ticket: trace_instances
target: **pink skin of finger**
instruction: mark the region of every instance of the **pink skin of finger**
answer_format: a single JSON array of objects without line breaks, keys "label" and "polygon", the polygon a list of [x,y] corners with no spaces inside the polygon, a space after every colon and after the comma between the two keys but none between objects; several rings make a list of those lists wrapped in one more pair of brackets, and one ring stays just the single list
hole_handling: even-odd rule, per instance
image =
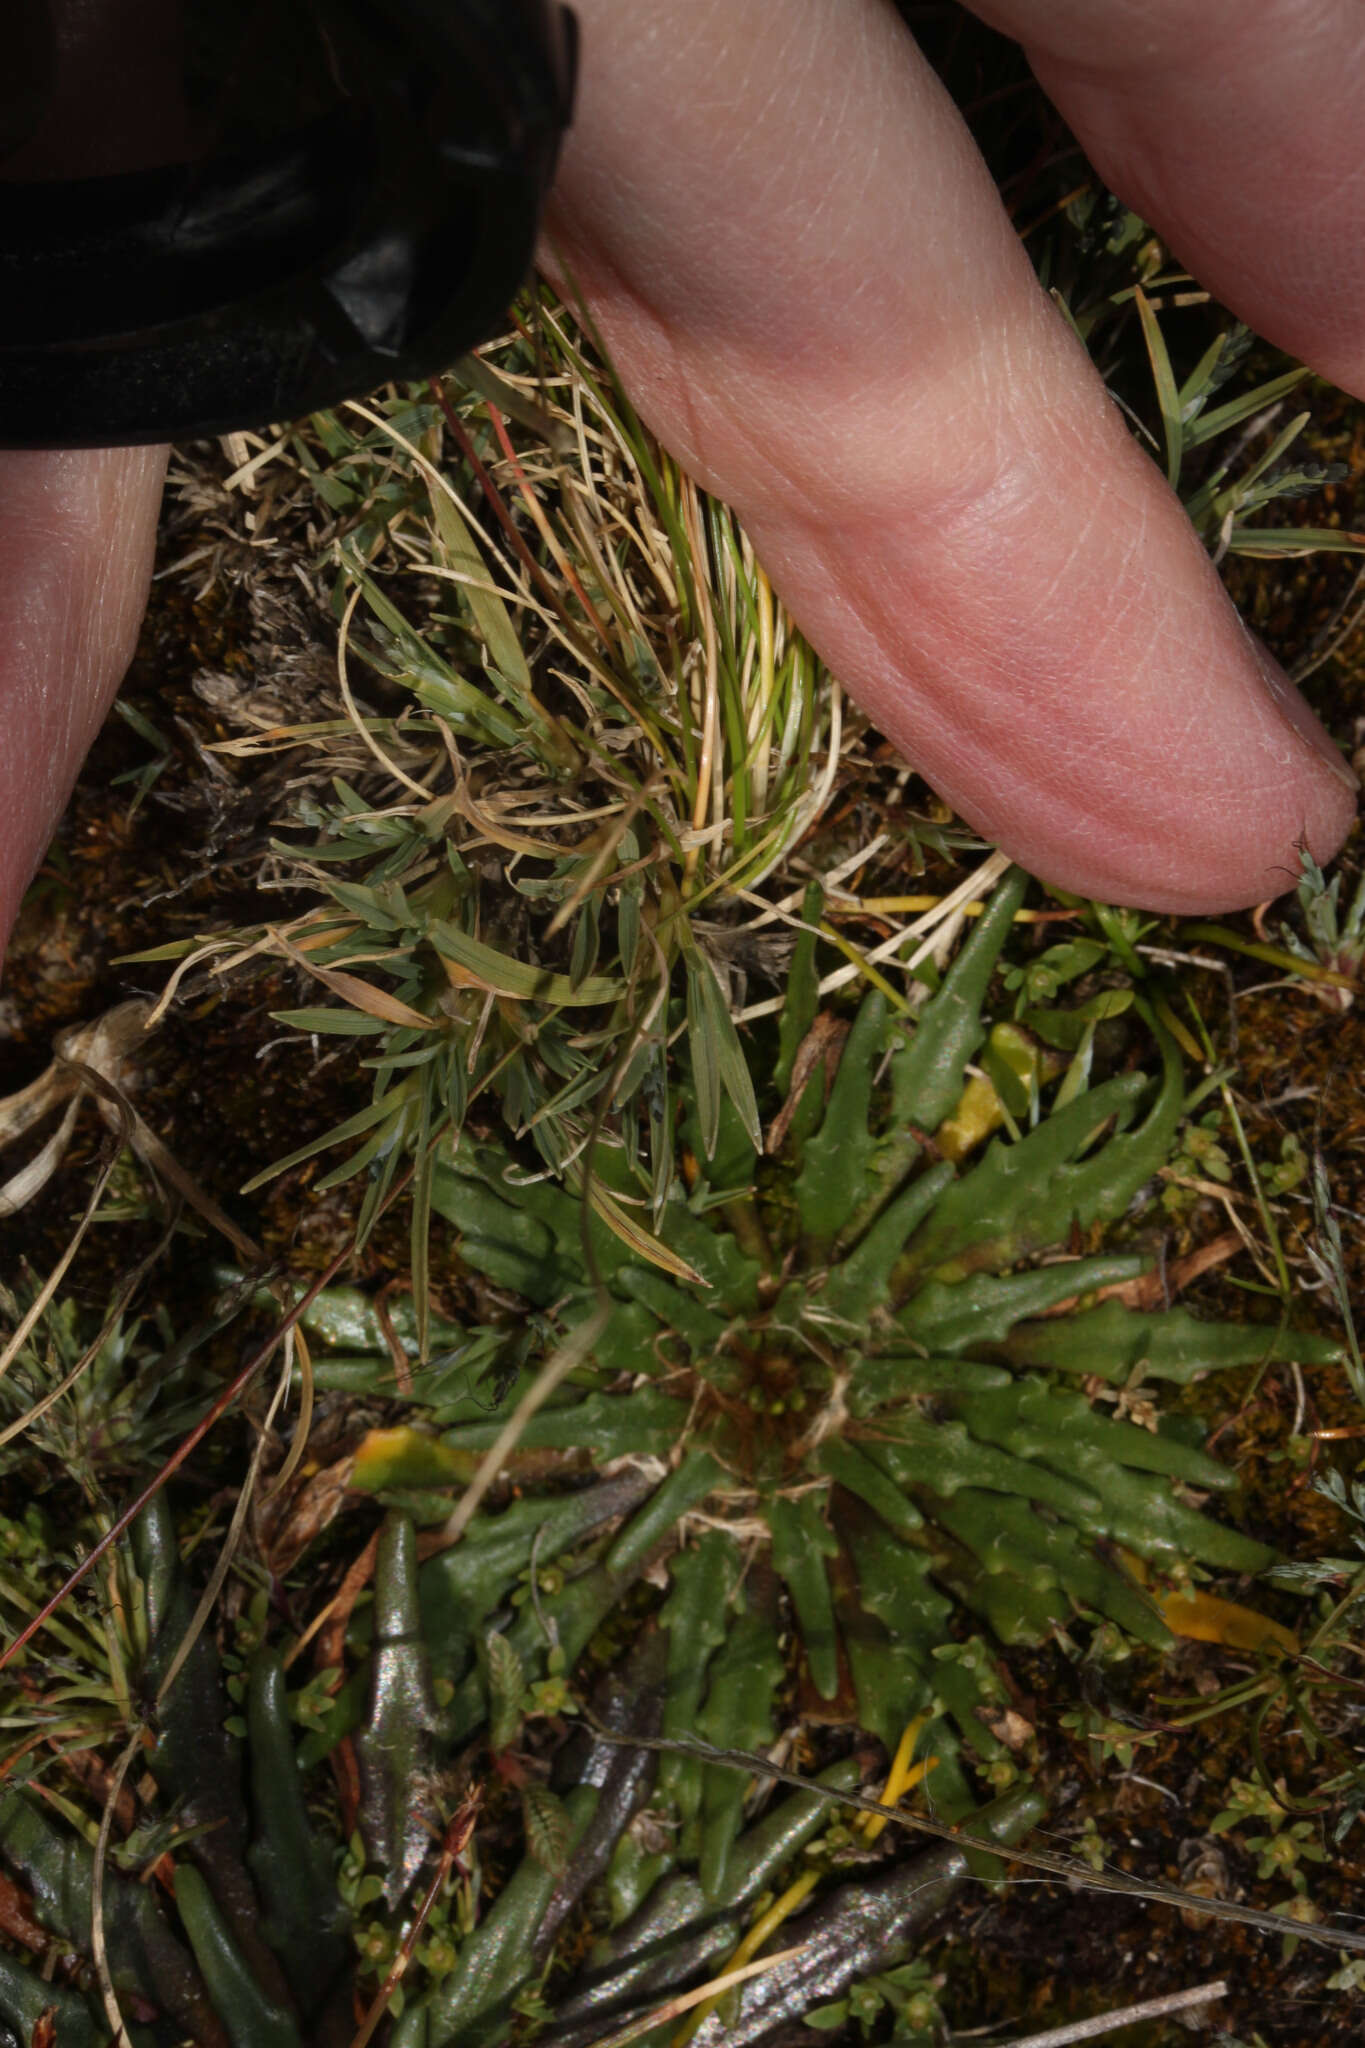
[{"label": "pink skin of finger", "polygon": [[612,33],[613,0],[585,0],[582,104],[556,193],[548,243],[580,285],[641,411],[691,470],[737,506],[793,615],[877,723],[965,817],[1048,880],[1122,902],[1196,913],[1264,900],[1293,884],[1301,843],[1322,859],[1336,849],[1354,817],[1353,779],[1329,738],[1244,630],[1171,491],[1131,438],[1079,348],[1038,287],[963,126],[891,8],[852,0],[637,1],[630,37]]},{"label": "pink skin of finger", "polygon": [[0,949],[8,936],[23,888],[37,865],[78,770],[133,654],[150,578],[165,458],[161,448],[61,453],[0,451]]},{"label": "pink skin of finger", "polygon": [[1345,389],[1365,398],[1365,33],[1361,0],[1140,0],[974,0],[975,11],[1021,41],[1040,80],[1111,187],[1159,231],[1183,263],[1255,329]]}]

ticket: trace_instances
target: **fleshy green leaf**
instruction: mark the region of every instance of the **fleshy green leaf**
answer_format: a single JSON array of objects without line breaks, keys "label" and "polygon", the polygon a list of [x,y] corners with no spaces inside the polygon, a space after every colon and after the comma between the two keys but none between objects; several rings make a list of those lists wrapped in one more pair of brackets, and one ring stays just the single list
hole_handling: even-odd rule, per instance
[{"label": "fleshy green leaf", "polygon": [[412,1524],[404,1517],[391,1513],[381,1532],[375,1570],[375,1627],[368,1715],[356,1743],[361,1769],[360,1824],[371,1859],[386,1870],[385,1897],[393,1908],[419,1868],[431,1842],[430,1817],[418,1788],[426,1780],[432,1757],[432,1733],[437,1724],[428,1656],[421,1632],[416,1575],[416,1546]]},{"label": "fleshy green leaf", "polygon": [[302,2048],[301,2038],[291,2015],[264,1994],[231,1935],[201,1873],[183,1860],[177,1866],[174,1884],[176,1904],[216,2012],[226,2028],[233,2048]]},{"label": "fleshy green leaf", "polygon": [[774,1567],[786,1585],[795,1609],[812,1681],[823,1699],[833,1699],[839,1687],[839,1659],[832,1598],[823,1560],[837,1554],[838,1543],[823,1519],[821,1497],[808,1493],[796,1501],[778,1497],[768,1509]]}]

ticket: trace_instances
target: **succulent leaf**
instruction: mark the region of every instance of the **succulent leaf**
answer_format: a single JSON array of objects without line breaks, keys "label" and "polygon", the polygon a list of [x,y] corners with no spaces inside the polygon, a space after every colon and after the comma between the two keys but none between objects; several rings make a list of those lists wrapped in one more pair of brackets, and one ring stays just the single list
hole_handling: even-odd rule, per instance
[{"label": "succulent leaf", "polygon": [[264,1906],[262,1932],[281,1957],[291,1990],[303,2013],[310,2016],[319,2009],[349,1957],[348,1916],[335,1886],[333,1846],[316,1833],[305,1804],[289,1721],[284,1673],[278,1654],[262,1649],[253,1660],[248,1695],[249,1758],[254,1832],[246,1860]]},{"label": "succulent leaf", "polygon": [[817,881],[807,885],[802,906],[802,929],[799,934],[788,970],[787,994],[779,1020],[778,1052],[773,1078],[779,1096],[785,1098],[792,1084],[798,1053],[815,1020],[819,1004],[819,979],[815,964],[818,925],[823,911],[823,890]]},{"label": "succulent leaf", "polygon": [[[1157,1086],[1137,1071],[1091,1081],[1096,1035],[1083,1024],[1069,1070],[1010,1025],[1017,1122],[1031,1127],[963,1163],[934,1153],[986,1035],[986,994],[1025,884],[1010,875],[911,1028],[874,992],[851,1022],[820,1011],[814,926],[802,930],[771,1082],[757,1035],[740,1086],[741,1039],[718,1030],[709,962],[691,961],[695,1073],[652,1097],[676,1108],[678,1179],[626,1142],[585,1149],[559,1185],[469,1137],[430,1168],[431,1209],[451,1221],[465,1268],[521,1293],[525,1307],[466,1330],[432,1321],[425,1364],[414,1314],[399,1336],[415,1367],[401,1398],[376,1320],[349,1294],[309,1311],[329,1344],[317,1377],[401,1400],[398,1425],[371,1432],[352,1462],[356,1485],[440,1519],[555,1346],[594,1317],[592,1346],[534,1414],[505,1470],[516,1497],[478,1511],[458,1541],[418,1566],[411,1520],[391,1511],[380,1543],[367,1665],[345,1677],[320,1729],[293,1744],[279,1664],[256,1657],[247,1709],[253,1841],[212,1638],[201,1637],[163,1701],[153,1766],[165,1797],[212,1824],[178,1851],[177,1899],[193,1957],[147,1891],[109,1874],[110,1964],[198,2041],[318,2042],[327,1980],[349,1986],[344,1915],[298,1774],[354,1728],[362,1771],[360,1864],[346,1899],[400,1908],[433,1853],[440,1766],[481,1730],[521,1790],[526,1855],[427,1985],[407,1981],[390,2037],[403,2048],[489,2048],[538,2000],[556,1932],[598,1882],[617,1924],[552,2019],[565,2048],[717,1965],[740,1939],[742,1910],[822,1817],[807,1793],[745,1829],[746,1774],[694,1753],[649,1757],[582,1734],[565,1743],[549,1785],[523,1758],[606,1668],[631,1685],[611,1709],[621,1733],[647,1727],[751,1755],[773,1741],[782,1689],[795,1669],[807,1720],[859,1726],[892,1750],[919,1716],[936,1812],[952,1817],[974,1808],[973,1769],[1008,1775],[1001,1654],[1062,1635],[1070,1652],[1098,1616],[1157,1653],[1181,1624],[1163,1584],[1140,1585],[1141,1561],[1183,1580],[1192,1564],[1255,1572],[1271,1551],[1191,1498],[1236,1506],[1233,1476],[1136,1388],[1268,1358],[1336,1359],[1338,1346],[1290,1332],[1213,1327],[1178,1309],[1144,1312],[1095,1295],[1144,1277],[1140,1250],[1065,1257],[1077,1229],[1117,1219],[1164,1162],[1184,1096],[1178,1051],[1137,1001],[1101,1006],[1119,1036],[1145,1021],[1163,1059]],[[805,1918],[836,1933],[848,1955],[702,2021],[697,2038],[788,2018],[884,1963],[899,1874],[859,1887],[875,1906],[856,1927],[839,1892]],[[0,1849],[55,1930],[88,1918],[89,1856],[19,1792],[0,1805]],[[134,1538],[150,1630],[143,1686],[161,1684],[190,1613],[172,1524],[153,1509]],[[1257,1640],[1257,1616],[1224,1603],[1213,1623]],[[757,1156],[759,1111],[781,1156]],[[828,1097],[825,1054],[843,1041]]]},{"label": "succulent leaf", "polygon": [[954,1168],[945,1160],[914,1181],[890,1201],[867,1230],[850,1254],[832,1269],[819,1296],[820,1310],[863,1331],[891,1296],[895,1262],[903,1246],[954,1181]]},{"label": "succulent leaf", "polygon": [[1102,1487],[1110,1459],[1130,1469],[1170,1475],[1196,1487],[1220,1492],[1236,1488],[1235,1474],[1196,1448],[1114,1417],[1107,1417],[1076,1392],[1035,1380],[1014,1383],[997,1393],[977,1394],[951,1403],[952,1409],[978,1441],[995,1444],[1016,1455],[1064,1468],[1068,1461]]},{"label": "succulent leaf", "polygon": [[886,999],[876,990],[864,1000],[847,1038],[821,1126],[805,1143],[801,1166],[792,1188],[802,1226],[817,1247],[832,1243],[855,1211],[864,1192],[876,1142],[870,1123],[874,1072],[884,1047],[886,1028]]},{"label": "succulent leaf", "polygon": [[[698,1976],[731,1951],[742,1933],[741,1911],[775,1880],[778,1872],[828,1823],[830,1808],[815,1792],[798,1792],[778,1802],[770,1812],[748,1828],[734,1845],[730,1859],[731,1891],[725,1912],[718,1912],[691,1871],[666,1875],[635,1914],[597,1943],[579,1980],[555,2009],[556,2048],[579,2048],[618,2026],[628,2007],[646,2011],[694,1975]],[[854,1789],[860,1780],[856,1761],[847,1759],[821,1772],[815,1783],[837,1789]]]},{"label": "succulent leaf", "polygon": [[[1153,1650],[1163,1651],[1172,1647],[1172,1638],[1149,1601],[1124,1573],[1102,1559],[1065,1523],[1043,1521],[1025,1502],[965,1489],[940,1511],[940,1522],[976,1557],[988,1577],[1030,1581],[1035,1587],[1060,1586],[1073,1604],[1099,1611]],[[1012,1623],[1004,1633],[1014,1640],[1040,1640],[1040,1636],[1022,1637]]]},{"label": "succulent leaf", "polygon": [[486,1621],[500,1608],[535,1555],[542,1567],[551,1565],[602,1525],[627,1512],[652,1490],[649,1480],[629,1470],[577,1493],[516,1501],[498,1513],[477,1516],[461,1542],[428,1559],[418,1570],[423,1635],[432,1648],[434,1674],[451,1682],[467,1675]]},{"label": "succulent leaf", "polygon": [[[669,1638],[668,1682],[663,1723],[664,1733],[675,1738],[695,1730],[711,1657],[727,1637],[729,1603],[738,1579],[741,1561],[738,1546],[719,1530],[705,1531],[695,1544],[681,1550],[670,1568],[670,1592],[658,1617]],[[663,1756],[660,1769],[660,1787],[670,1794],[684,1823],[695,1817],[701,1801],[701,1765],[697,1758],[673,1752]]]},{"label": "succulent leaf", "polygon": [[651,1551],[672,1536],[678,1520],[710,1494],[720,1476],[720,1468],[708,1450],[698,1449],[689,1451],[659,1487],[656,1493],[616,1538],[606,1556],[607,1569],[623,1576],[642,1567]]},{"label": "succulent leaf", "polygon": [[217,2013],[226,2027],[233,2048],[304,2048],[291,2015],[269,1998],[243,1956],[201,1873],[191,1865],[182,1864],[176,1871],[175,1901]]},{"label": "succulent leaf", "polygon": [[[972,1868],[966,1853],[948,1844],[937,1844],[888,1875],[870,1880],[860,1877],[839,1888],[803,1919],[799,1953],[740,1988],[732,2009],[710,2015],[693,2036],[698,2048],[740,2048],[774,2037],[862,1976],[892,1967],[908,1953],[916,1935],[943,1906]],[[1025,1786],[973,1815],[972,1829],[1006,1843],[1019,1840],[1042,1819],[1046,1806],[1037,1791]]]},{"label": "succulent leaf", "polygon": [[279,1961],[261,1933],[258,1903],[244,1865],[250,1831],[240,1745],[224,1724],[220,1660],[209,1629],[199,1630],[165,1698],[159,1698],[194,1616],[195,1603],[182,1570],[173,1517],[162,1493],[156,1494],[133,1526],[133,1560],[145,1587],[150,1637],[140,1679],[145,1693],[158,1700],[155,1741],[148,1753],[149,1768],[162,1794],[191,1834],[184,1852],[206,1881],[216,1910],[248,1967],[275,2003],[286,2005],[290,1993]]},{"label": "succulent leaf", "polygon": [[[766,1573],[752,1573],[739,1615],[710,1665],[706,1695],[697,1720],[697,1732],[714,1746],[749,1751],[764,1749],[775,1736],[774,1700],[785,1673],[778,1632],[776,1590]],[[703,1890],[712,1901],[724,1900],[728,1892],[730,1856],[742,1825],[746,1785],[742,1774],[718,1764],[705,1764],[702,1777],[699,1873]]]},{"label": "succulent leaf", "polygon": [[882,1468],[853,1443],[832,1437],[821,1445],[815,1455],[814,1465],[874,1510],[894,1533],[914,1541],[923,1524],[923,1517],[910,1498]]},{"label": "succulent leaf", "polygon": [[108,2037],[97,2025],[84,2001],[76,1992],[49,1982],[6,1951],[0,1949],[0,2022],[21,2044],[42,2038],[38,2029],[46,2016],[55,2048],[102,2048]]},{"label": "succulent leaf", "polygon": [[408,1518],[390,1513],[381,1532],[375,1568],[374,1636],[367,1721],[356,1745],[361,1771],[361,1826],[371,1858],[386,1871],[385,1897],[392,1908],[403,1895],[425,1856],[430,1837],[430,1815],[417,1788],[428,1782],[437,1718],[428,1656],[422,1632],[416,1571],[415,1533]]},{"label": "succulent leaf", "polygon": [[823,1518],[823,1496],[807,1494],[795,1500],[778,1496],[768,1507],[774,1567],[785,1584],[797,1618],[812,1681],[823,1700],[832,1700],[839,1690],[839,1656],[832,1597],[823,1559],[837,1555],[838,1543]]},{"label": "succulent leaf", "polygon": [[[933,1353],[953,1355],[965,1350],[1005,1346],[1013,1359],[1012,1336],[1022,1318],[1038,1316],[1090,1290],[1136,1280],[1146,1269],[1148,1261],[1139,1254],[1114,1253],[1056,1263],[1005,1275],[981,1272],[952,1284],[931,1279],[895,1314],[896,1326],[910,1341]],[[1127,1328],[1124,1309],[1107,1303],[1115,1312],[1103,1326],[1117,1335]],[[1061,1330],[1080,1320],[1080,1315],[1055,1324]]]},{"label": "succulent leaf", "polygon": [[[392,2048],[482,2048],[502,2038],[516,1998],[535,1984],[540,1973],[534,1962],[534,1938],[554,1893],[558,1874],[530,1856],[523,1861],[461,1949],[458,1966],[430,1998],[406,2009],[390,2035]],[[564,1857],[571,1856],[601,1797],[597,1786],[578,1785],[562,1801],[565,1821]]]},{"label": "succulent leaf", "polygon": [[[675,1182],[656,1211],[657,1238],[699,1277],[695,1284],[642,1265],[569,1195],[542,1178],[522,1184],[495,1154],[466,1143],[452,1173],[467,1262],[489,1271],[489,1245],[539,1261],[538,1300],[569,1330],[595,1304],[584,1229],[618,1306],[591,1357],[536,1417],[522,1440],[527,1454],[665,1459],[672,1467],[605,1560],[574,1581],[569,1636],[585,1642],[618,1570],[633,1573],[701,1506],[720,1524],[673,1556],[662,1622],[672,1644],[679,1728],[722,1709],[706,1659],[755,1617],[723,1613],[755,1502],[816,1697],[894,1742],[908,1713],[947,1701],[968,1754],[993,1755],[977,1708],[991,1688],[979,1658],[936,1670],[957,1602],[1005,1643],[1034,1642],[1070,1625],[1078,1608],[1110,1617],[1153,1648],[1171,1640],[1148,1599],[1109,1559],[1112,1545],[1167,1569],[1190,1561],[1254,1571],[1271,1553],[1183,1500],[1181,1487],[1229,1496],[1232,1475],[1176,1431],[1128,1422],[1048,1377],[1048,1371],[1127,1383],[1135,1371],[1176,1379],[1278,1350],[1304,1358],[1337,1354],[1319,1339],[1214,1330],[1179,1310],[1151,1315],[1090,1297],[1146,1272],[1140,1251],[1056,1258],[1076,1229],[1118,1217],[1165,1159],[1184,1096],[1178,1050],[1139,1001],[1101,1007],[1145,1021],[1162,1055],[1160,1082],[1130,1071],[1090,1085],[1090,1056],[1067,1072],[1049,1108],[1036,1094],[1047,1067],[1030,1066],[1033,1128],[960,1169],[925,1149],[963,1095],[966,1063],[986,1039],[985,996],[1026,882],[1010,873],[911,1030],[873,992],[852,1021],[825,1101],[822,1052],[804,1053],[816,1028],[815,934],[808,923],[779,1037],[777,1086],[797,1093],[809,1128],[799,1145],[788,1118],[783,1143],[798,1162],[784,1189],[769,1197],[746,1129],[724,1088],[684,1110],[703,1160],[687,1189]],[[489,1411],[445,1421],[444,1452],[464,1458],[491,1443],[521,1380]],[[668,1759],[659,1781],[684,1825],[701,1814],[707,1777],[690,1760]],[[601,1174],[622,1202],[643,1193],[625,1152],[597,1150]],[[509,1637],[530,1665],[543,1651],[523,1614]],[[456,1704],[461,1727],[483,1708],[477,1672]],[[705,1815],[714,1846],[738,1823]],[[706,1883],[721,1883],[722,1849],[712,1846]],[[715,1604],[703,1618],[692,1610],[693,1583]],[[691,1449],[680,1465],[672,1453],[685,1428]],[[1066,972],[1092,970],[1092,946]],[[525,1204],[526,1229],[504,1213]]]},{"label": "succulent leaf", "polygon": [[1339,1341],[1311,1333],[1266,1326],[1209,1323],[1178,1307],[1150,1313],[1126,1309],[1113,1300],[1043,1323],[1024,1322],[998,1339],[1010,1363],[1100,1376],[1114,1383],[1127,1383],[1139,1372],[1146,1379],[1184,1384],[1208,1371],[1289,1360],[1312,1366],[1330,1365],[1342,1357]]},{"label": "succulent leaf", "polygon": [[[173,1934],[150,1891],[116,1871],[106,1871],[104,1925],[107,1958],[115,1989],[149,1994],[187,2036],[209,2048],[228,2048],[228,2037],[210,2004],[190,1953]],[[0,1800],[0,1854],[34,1900],[38,1920],[79,1954],[89,1958],[93,1892],[93,1852],[90,1846],[21,1789]]]},{"label": "succulent leaf", "polygon": [[[1126,1130],[1148,1085],[1142,1075],[1120,1075],[1067,1103],[1016,1144],[994,1140],[982,1161],[947,1192],[906,1249],[894,1278],[898,1291],[906,1292],[921,1277],[959,1278],[982,1268],[997,1270],[1042,1249],[1065,1242],[1074,1225],[1118,1218],[1139,1188],[1168,1158],[1183,1100],[1183,1081],[1175,1042],[1162,1032],[1163,1082],[1146,1116],[1134,1131]],[[1096,1151],[1093,1144],[1112,1117],[1117,1133]]]},{"label": "succulent leaf", "polygon": [[1027,888],[1027,876],[1016,867],[1003,878],[937,991],[923,1010],[915,1033],[897,1050],[890,1067],[891,1097],[889,1124],[893,1139],[913,1128],[932,1133],[953,1110],[962,1092],[967,1063],[986,1037],[982,1014],[990,979]]}]

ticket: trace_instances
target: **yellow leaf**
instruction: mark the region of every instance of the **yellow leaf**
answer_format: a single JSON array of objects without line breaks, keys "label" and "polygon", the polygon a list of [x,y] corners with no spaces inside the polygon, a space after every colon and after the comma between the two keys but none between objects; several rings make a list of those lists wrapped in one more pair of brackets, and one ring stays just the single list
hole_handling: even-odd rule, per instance
[{"label": "yellow leaf", "polygon": [[437,1028],[437,1021],[423,1014],[390,993],[347,973],[310,965],[309,971],[349,1005],[374,1018],[395,1025],[426,1031]]},{"label": "yellow leaf", "polygon": [[1177,1588],[1154,1594],[1155,1602],[1168,1627],[1179,1637],[1218,1644],[1233,1649],[1256,1651],[1272,1645],[1292,1656],[1299,1652],[1298,1638],[1294,1633],[1253,1609],[1187,1588]]},{"label": "yellow leaf", "polygon": [[969,1078],[955,1113],[936,1130],[935,1143],[942,1156],[958,1164],[1004,1123],[1004,1110],[994,1085],[984,1074]]},{"label": "yellow leaf", "polygon": [[350,1483],[357,1491],[376,1492],[392,1487],[443,1488],[467,1482],[473,1469],[470,1454],[452,1450],[437,1439],[409,1426],[369,1430],[355,1453]]}]

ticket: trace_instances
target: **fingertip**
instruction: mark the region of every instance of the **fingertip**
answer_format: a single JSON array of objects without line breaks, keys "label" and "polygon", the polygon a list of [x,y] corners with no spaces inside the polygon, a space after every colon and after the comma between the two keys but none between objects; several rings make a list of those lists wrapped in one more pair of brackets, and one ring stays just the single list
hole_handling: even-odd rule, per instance
[{"label": "fingertip", "polygon": [[1152,757],[1136,765],[1127,786],[1111,791],[1107,805],[1079,804],[1069,819],[1040,811],[1015,834],[1006,828],[1001,844],[1045,882],[1110,903],[1173,916],[1223,915],[1275,900],[1298,886],[1305,853],[1323,867],[1338,855],[1356,823],[1360,784],[1340,751],[1271,656],[1265,668],[1257,658],[1257,714],[1226,712],[1178,750],[1172,745],[1165,769]]}]

